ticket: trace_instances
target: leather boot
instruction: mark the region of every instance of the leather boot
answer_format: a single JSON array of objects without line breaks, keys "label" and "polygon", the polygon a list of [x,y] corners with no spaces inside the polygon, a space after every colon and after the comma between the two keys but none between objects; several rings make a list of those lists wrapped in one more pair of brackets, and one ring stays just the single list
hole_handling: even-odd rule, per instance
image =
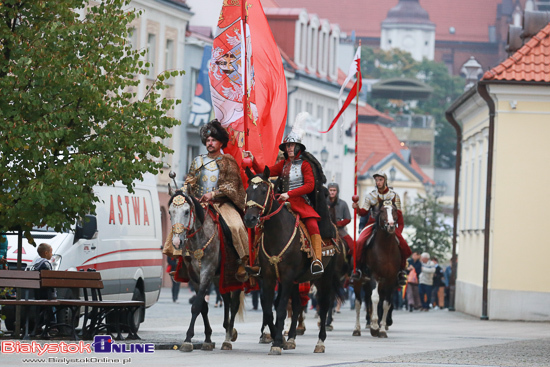
[{"label": "leather boot", "polygon": [[235,275],[236,279],[241,282],[244,282],[248,279],[248,275],[245,269],[245,265],[248,263],[249,257],[247,254],[240,259],[239,265],[237,271]]},{"label": "leather boot", "polygon": [[311,236],[311,244],[314,254],[314,259],[311,265],[311,270],[312,274],[319,274],[324,272],[324,268],[322,262],[322,240],[320,234],[315,234]]}]

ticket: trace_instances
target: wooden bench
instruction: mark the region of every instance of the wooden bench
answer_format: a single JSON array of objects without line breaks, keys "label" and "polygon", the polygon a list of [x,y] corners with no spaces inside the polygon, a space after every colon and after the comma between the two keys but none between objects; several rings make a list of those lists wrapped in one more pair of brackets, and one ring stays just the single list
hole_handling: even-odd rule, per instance
[{"label": "wooden bench", "polygon": [[[0,288],[13,288],[18,290],[18,295],[16,298],[0,299],[0,305],[5,306],[23,306],[25,325],[25,332],[22,339],[29,339],[29,320],[34,317],[35,323],[41,319],[40,306],[49,307],[60,306],[59,300],[35,300],[34,291],[41,288],[40,277],[40,273],[32,271],[12,270],[0,270]],[[31,306],[34,306],[34,312],[31,312]]]},{"label": "wooden bench", "polygon": [[[101,293],[103,286],[100,273],[91,271],[53,271],[47,270],[37,271],[0,270],[0,287],[21,288],[25,299],[0,299],[0,305],[39,306],[37,312],[25,312],[25,332],[24,339],[29,339],[28,326],[30,317],[34,316],[37,321],[41,320],[54,306],[58,321],[45,325],[43,335],[48,332],[51,327],[68,327],[74,339],[78,339],[76,331],[82,308],[84,318],[81,336],[91,340],[95,334],[116,332],[116,339],[122,339],[122,329],[125,328],[128,332],[128,339],[139,339],[133,315],[140,307],[144,307],[144,301],[133,301],[103,300]],[[31,290],[36,290],[41,288],[67,288],[76,290],[75,294],[80,294],[82,298],[46,300],[35,300]],[[60,320],[60,315],[70,309],[71,320]],[[35,332],[41,325],[37,322],[35,326]]]},{"label": "wooden bench", "polygon": [[100,273],[93,271],[58,271],[42,270],[41,275],[41,287],[48,287],[77,289],[81,294],[82,299],[58,299],[60,307],[67,307],[71,309],[73,318],[71,327],[77,323],[80,315],[80,307],[84,308],[84,319],[81,336],[86,339],[92,339],[94,335],[115,332],[118,340],[122,339],[122,328],[126,329],[128,333],[128,339],[139,339],[134,321],[134,314],[140,307],[144,307],[145,303],[140,301],[103,300],[101,293],[103,286]]}]

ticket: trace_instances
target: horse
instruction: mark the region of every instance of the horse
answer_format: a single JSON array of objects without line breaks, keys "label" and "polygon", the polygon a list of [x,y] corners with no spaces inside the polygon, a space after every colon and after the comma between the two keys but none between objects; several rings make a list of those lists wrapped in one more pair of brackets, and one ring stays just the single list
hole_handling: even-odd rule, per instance
[{"label": "horse", "polygon": [[[302,235],[299,229],[299,218],[292,214],[285,205],[278,203],[275,197],[274,186],[269,180],[270,173],[267,167],[262,175],[254,175],[247,167],[246,172],[249,179],[246,192],[247,198],[244,220],[244,224],[249,228],[259,227],[262,233],[259,238],[258,254],[263,288],[263,295],[261,299],[263,314],[263,323],[269,327],[273,341],[269,355],[281,355],[282,349],[295,349],[295,341],[297,320],[302,308],[299,295],[299,282],[312,281],[318,289],[317,294],[320,309],[320,324],[319,339],[314,349],[314,353],[325,353],[326,329],[325,325],[328,309],[338,282],[336,273],[334,257],[323,257],[324,274],[313,276],[310,271],[310,265],[311,261],[302,249],[303,242]],[[292,320],[286,343],[283,342],[283,331],[289,297],[292,297]],[[279,300],[276,310],[276,321],[274,325],[272,307],[275,287],[279,281]]]},{"label": "horse", "polygon": [[[182,249],[184,256],[183,260],[188,272],[189,278],[198,285],[197,295],[194,300],[191,308],[192,318],[184,341],[180,350],[186,352],[193,351],[192,339],[194,335],[194,327],[196,319],[200,313],[204,321],[205,335],[205,340],[202,346],[202,350],[212,350],[214,346],[211,340],[212,329],[208,317],[208,304],[205,300],[205,296],[209,290],[212,281],[218,281],[220,274],[221,257],[220,231],[218,226],[221,219],[212,208],[203,208],[193,196],[188,195],[181,190],[173,192],[169,185],[169,193],[171,197],[169,203],[169,212],[171,221],[174,247]],[[235,316],[243,314],[243,303],[244,293],[240,290],[222,293],[224,308],[224,320],[223,325],[226,331],[225,340],[222,345],[221,350],[232,350],[232,342],[236,341],[238,334],[234,326]],[[230,235],[223,234],[226,245],[230,242]]]},{"label": "horse", "polygon": [[[359,274],[354,280],[354,288],[356,296],[356,324],[353,335],[360,335],[360,326],[359,321],[361,306],[361,289],[365,292],[367,299],[367,327],[370,327],[370,332],[373,337],[387,338],[386,330],[391,324],[392,292],[398,287],[398,273],[400,269],[401,255],[398,245],[398,239],[396,235],[397,208],[391,201],[387,200],[380,203],[372,209],[375,220],[373,234],[361,252],[361,256],[358,262]],[[379,312],[379,304],[382,300],[382,308]]]}]

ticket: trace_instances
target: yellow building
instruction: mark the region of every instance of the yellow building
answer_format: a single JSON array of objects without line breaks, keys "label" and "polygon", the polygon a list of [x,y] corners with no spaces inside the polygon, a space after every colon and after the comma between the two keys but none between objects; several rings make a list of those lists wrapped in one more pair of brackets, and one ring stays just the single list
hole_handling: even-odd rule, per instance
[{"label": "yellow building", "polygon": [[457,237],[459,257],[456,281],[455,309],[485,319],[550,321],[550,284],[547,273],[550,256],[550,242],[547,238],[546,228],[549,224],[546,213],[550,210],[550,195],[545,192],[550,186],[550,170],[547,162],[550,157],[550,57],[550,25],[545,22],[537,27],[537,14],[525,14],[524,40],[510,38],[509,51],[514,51],[513,44],[517,44],[515,53],[499,65],[485,73],[480,81],[454,102],[447,112],[448,120],[456,127],[461,126],[459,141],[461,155],[458,204],[459,208]]}]

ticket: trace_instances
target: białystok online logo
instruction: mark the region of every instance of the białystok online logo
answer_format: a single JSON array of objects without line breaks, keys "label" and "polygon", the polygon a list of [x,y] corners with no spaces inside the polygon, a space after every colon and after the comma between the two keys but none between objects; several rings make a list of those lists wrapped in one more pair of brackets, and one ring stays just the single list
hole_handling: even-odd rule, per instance
[{"label": "bia\u0142ystok online logo", "polygon": [[6,354],[35,354],[39,356],[46,354],[57,354],[55,353],[68,354],[103,353],[154,353],[154,344],[150,343],[140,344],[142,343],[115,343],[111,336],[95,336],[93,343],[87,343],[80,341],[77,343],[67,343],[63,341],[56,343],[47,343],[41,344],[35,341],[30,343],[17,341],[1,341],[1,353]]}]

